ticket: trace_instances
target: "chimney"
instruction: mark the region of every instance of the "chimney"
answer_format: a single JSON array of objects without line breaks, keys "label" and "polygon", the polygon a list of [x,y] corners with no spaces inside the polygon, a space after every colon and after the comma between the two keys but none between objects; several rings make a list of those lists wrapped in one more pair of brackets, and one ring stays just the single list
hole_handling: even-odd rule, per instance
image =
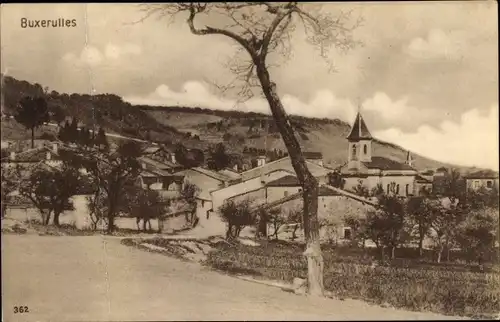
[{"label": "chimney", "polygon": [[52,148],[53,153],[57,154],[58,152],[58,143],[53,143]]},{"label": "chimney", "polygon": [[16,156],[16,155],[15,151],[11,151],[10,154],[10,160],[15,160]]},{"label": "chimney", "polygon": [[171,161],[172,163],[176,163],[176,160],[175,153],[171,153]]}]

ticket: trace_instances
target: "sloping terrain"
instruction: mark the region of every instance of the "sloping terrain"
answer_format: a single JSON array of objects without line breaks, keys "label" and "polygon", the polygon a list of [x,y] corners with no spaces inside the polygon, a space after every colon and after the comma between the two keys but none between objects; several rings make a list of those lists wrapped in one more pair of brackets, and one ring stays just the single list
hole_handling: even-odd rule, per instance
[{"label": "sloping terrain", "polygon": [[[262,153],[269,154],[276,150],[287,151],[271,117],[263,114],[234,111],[221,111],[191,107],[173,107],[135,106],[123,101],[121,97],[111,94],[88,95],[84,94],[67,94],[43,89],[41,85],[18,80],[5,75],[2,90],[2,114],[12,115],[19,100],[26,95],[42,95],[47,98],[49,109],[53,112],[59,109],[67,117],[75,117],[86,126],[103,126],[107,132],[168,144],[181,143],[188,148],[196,148],[204,150],[216,143],[224,142],[228,152],[244,155],[247,159]],[[350,129],[350,125],[339,120],[306,118],[292,115],[291,120],[304,151],[322,152],[325,166],[334,168],[346,162],[347,156],[347,142],[345,138]],[[401,147],[376,140],[373,146],[373,155],[386,157],[401,161],[405,160],[407,151]],[[29,139],[29,133],[12,119],[2,121],[2,139]],[[454,166],[413,154],[414,164],[417,169],[424,169]],[[43,127],[37,130],[37,137],[46,132],[54,132],[54,128]]]}]

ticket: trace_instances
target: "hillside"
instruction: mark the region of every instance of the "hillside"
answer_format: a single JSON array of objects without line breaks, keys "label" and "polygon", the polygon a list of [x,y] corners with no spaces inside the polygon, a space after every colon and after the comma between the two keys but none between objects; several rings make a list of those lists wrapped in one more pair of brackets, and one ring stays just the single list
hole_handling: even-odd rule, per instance
[{"label": "hillside", "polygon": [[[64,115],[71,117],[75,116],[85,126],[103,126],[107,132],[149,140],[170,145],[180,142],[189,148],[197,148],[205,150],[215,143],[224,142],[229,152],[243,154],[244,149],[254,148],[269,151],[276,149],[286,151],[284,145],[271,117],[263,114],[234,111],[223,111],[204,109],[197,107],[172,107],[136,106],[124,101],[119,96],[112,94],[101,94],[97,95],[60,93],[43,89],[41,85],[18,80],[5,75],[3,87],[2,113],[6,115],[12,114],[18,101],[25,95],[37,96],[42,95],[46,97],[51,111],[61,109]],[[299,141],[304,151],[322,151],[325,165],[334,168],[346,162],[347,143],[345,138],[350,129],[350,125],[339,120],[311,118],[291,116],[291,122],[298,134]],[[401,161],[405,160],[407,151],[396,145],[376,140],[373,152],[374,156],[384,156]],[[2,120],[2,139],[23,139],[29,137],[24,128],[12,120]],[[422,169],[454,166],[413,154],[415,167]],[[37,132],[38,137],[45,132],[54,132],[54,128],[42,127]],[[245,154],[248,159],[252,156]]]}]

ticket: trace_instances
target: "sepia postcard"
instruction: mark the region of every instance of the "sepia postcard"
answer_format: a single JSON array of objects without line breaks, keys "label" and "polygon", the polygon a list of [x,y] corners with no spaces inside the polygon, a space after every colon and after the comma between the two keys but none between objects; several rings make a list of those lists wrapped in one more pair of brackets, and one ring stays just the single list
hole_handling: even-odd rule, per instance
[{"label": "sepia postcard", "polygon": [[498,68],[498,5],[496,1],[378,2],[225,2],[1,4],[1,246],[2,322],[45,321],[397,320],[500,319],[499,125]]}]

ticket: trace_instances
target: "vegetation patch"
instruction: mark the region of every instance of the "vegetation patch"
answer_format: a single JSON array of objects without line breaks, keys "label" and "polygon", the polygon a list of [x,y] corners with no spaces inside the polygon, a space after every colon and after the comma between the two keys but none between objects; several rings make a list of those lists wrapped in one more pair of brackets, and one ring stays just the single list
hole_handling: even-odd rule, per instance
[{"label": "vegetation patch", "polygon": [[[500,274],[493,269],[489,272],[473,272],[470,265],[462,264],[444,265],[445,269],[428,263],[411,259],[389,262],[379,265],[372,261],[368,252],[364,256],[354,249],[348,257],[349,248],[324,247],[324,252],[325,271],[324,279],[325,289],[337,297],[359,299],[379,304],[387,303],[395,307],[421,311],[431,311],[443,314],[484,318],[496,315],[500,309]],[[270,241],[263,242],[260,248],[238,244],[229,244],[219,243],[216,250],[208,255],[206,264],[216,269],[232,273],[242,272],[263,278],[292,282],[295,277],[307,278],[307,263],[302,254],[305,245]]]}]

